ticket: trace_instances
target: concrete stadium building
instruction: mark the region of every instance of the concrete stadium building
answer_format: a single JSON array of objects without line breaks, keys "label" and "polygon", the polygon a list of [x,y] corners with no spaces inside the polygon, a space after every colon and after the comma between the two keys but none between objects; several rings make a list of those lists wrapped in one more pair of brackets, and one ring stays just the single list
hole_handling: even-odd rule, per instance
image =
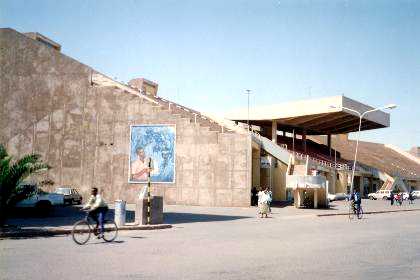
[{"label": "concrete stadium building", "polygon": [[[357,130],[359,117],[340,108],[348,107],[363,111],[371,107],[346,97],[340,96],[262,107],[252,107],[249,118],[254,132],[249,132],[244,124],[249,120],[245,109],[231,112],[223,119],[210,116],[157,96],[158,84],[138,77],[126,84],[116,81],[61,53],[61,45],[37,33],[23,34],[8,28],[0,30],[0,99],[0,143],[4,144],[10,153],[16,156],[36,152],[53,168],[37,180],[53,182],[49,189],[62,185],[74,185],[85,197],[93,186],[100,188],[108,200],[123,199],[133,203],[144,184],[142,172],[134,173],[135,160],[140,160],[140,155],[149,157],[159,164],[153,171],[157,173],[152,185],[152,194],[162,196],[167,204],[215,206],[250,206],[251,187],[267,186],[272,187],[275,201],[293,200],[299,208],[309,198],[313,207],[326,206],[326,193],[347,192],[352,164],[352,142],[344,135]],[[355,185],[365,193],[383,187],[419,188],[420,163],[406,153],[376,143],[376,153],[384,153],[382,160],[372,160],[369,147],[360,149],[361,164],[357,164]],[[390,115],[379,111],[366,116],[362,125],[363,130],[382,128],[390,125]],[[157,129],[154,135],[160,142],[146,142],[150,128]],[[159,131],[161,127],[169,129],[169,135]],[[164,151],[156,143],[168,144]],[[361,147],[370,145],[362,142]]]}]

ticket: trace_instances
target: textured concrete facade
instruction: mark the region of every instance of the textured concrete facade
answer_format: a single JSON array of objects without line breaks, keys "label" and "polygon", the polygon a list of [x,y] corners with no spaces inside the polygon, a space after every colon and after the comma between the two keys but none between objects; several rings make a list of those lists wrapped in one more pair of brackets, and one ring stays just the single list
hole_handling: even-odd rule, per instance
[{"label": "textured concrete facade", "polygon": [[93,185],[104,191],[104,195],[108,200],[123,199],[133,203],[142,185],[128,183],[128,170],[130,135],[130,125],[149,124],[176,124],[176,176],[174,184],[152,184],[152,193],[164,197],[165,203],[213,206],[250,206],[251,169],[252,163],[251,140],[249,136],[231,132],[216,131],[181,115],[174,113],[171,109],[159,107],[137,95],[130,94],[114,87],[94,87],[91,82],[93,69],[11,29],[0,29],[1,64],[0,103],[0,142],[6,145],[10,153],[17,156],[32,152],[40,153],[45,161],[53,167],[45,177],[54,181],[56,185],[71,185],[78,188],[85,197]]}]

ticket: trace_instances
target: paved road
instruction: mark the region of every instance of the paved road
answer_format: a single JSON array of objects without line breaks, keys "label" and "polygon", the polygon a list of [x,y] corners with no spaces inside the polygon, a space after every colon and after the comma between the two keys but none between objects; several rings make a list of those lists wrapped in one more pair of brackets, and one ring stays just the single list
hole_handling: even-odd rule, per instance
[{"label": "paved road", "polygon": [[409,212],[369,215],[362,220],[350,222],[345,216],[323,217],[302,214],[297,216],[285,215],[275,209],[272,218],[260,219],[255,217],[254,209],[246,208],[225,208],[169,207],[167,218],[174,223],[174,228],[166,230],[122,233],[116,243],[108,244],[95,240],[84,246],[76,246],[68,236],[30,239],[8,240],[0,240],[0,279],[218,279],[420,279],[420,212]]}]

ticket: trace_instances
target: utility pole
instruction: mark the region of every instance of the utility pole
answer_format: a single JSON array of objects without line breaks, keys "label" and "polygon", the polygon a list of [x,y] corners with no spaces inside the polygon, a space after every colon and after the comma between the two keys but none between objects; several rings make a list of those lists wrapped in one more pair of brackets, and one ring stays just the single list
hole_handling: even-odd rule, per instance
[{"label": "utility pole", "polygon": [[[357,158],[359,142],[362,125],[362,121],[365,115],[366,115],[370,113],[384,109],[393,109],[397,107],[397,105],[395,104],[388,104],[388,105],[381,107],[371,109],[364,112],[360,112],[351,108],[346,107],[342,106],[338,107],[331,105],[330,108],[335,109],[339,109],[349,111],[355,113],[358,117],[359,115],[359,125],[357,135],[355,151],[353,164],[350,191],[350,195],[352,195],[354,190],[354,181],[355,173]],[[362,192],[362,186],[359,186],[359,191]]]},{"label": "utility pole", "polygon": [[151,158],[148,158],[147,162],[148,166],[148,170],[147,191],[147,224],[150,225],[151,223],[151,195],[150,191],[151,187],[151,175],[150,177],[151,170],[153,167]]},{"label": "utility pole", "polygon": [[250,129],[250,98],[251,90],[247,89],[245,93],[247,96],[247,120],[248,132]]}]

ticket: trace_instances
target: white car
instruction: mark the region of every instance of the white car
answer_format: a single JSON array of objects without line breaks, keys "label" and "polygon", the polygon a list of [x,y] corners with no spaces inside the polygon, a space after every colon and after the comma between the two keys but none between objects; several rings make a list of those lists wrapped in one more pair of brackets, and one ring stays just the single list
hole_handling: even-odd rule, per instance
[{"label": "white car", "polygon": [[64,195],[60,194],[52,193],[48,193],[37,190],[35,194],[28,198],[17,203],[15,207],[22,208],[26,208],[35,207],[42,210],[46,211],[50,209],[52,206],[59,205],[64,205]]},{"label": "white car", "polygon": [[380,190],[374,193],[370,193],[368,194],[368,198],[372,200],[383,199],[385,200],[390,199],[391,191],[389,190]]},{"label": "white car", "polygon": [[348,197],[348,195],[344,193],[340,193],[332,194],[329,193],[328,195],[328,199],[330,202],[333,201],[346,200]]},{"label": "white car", "polygon": [[420,190],[415,190],[411,192],[413,193],[412,194],[414,198],[419,199],[420,199]]}]

